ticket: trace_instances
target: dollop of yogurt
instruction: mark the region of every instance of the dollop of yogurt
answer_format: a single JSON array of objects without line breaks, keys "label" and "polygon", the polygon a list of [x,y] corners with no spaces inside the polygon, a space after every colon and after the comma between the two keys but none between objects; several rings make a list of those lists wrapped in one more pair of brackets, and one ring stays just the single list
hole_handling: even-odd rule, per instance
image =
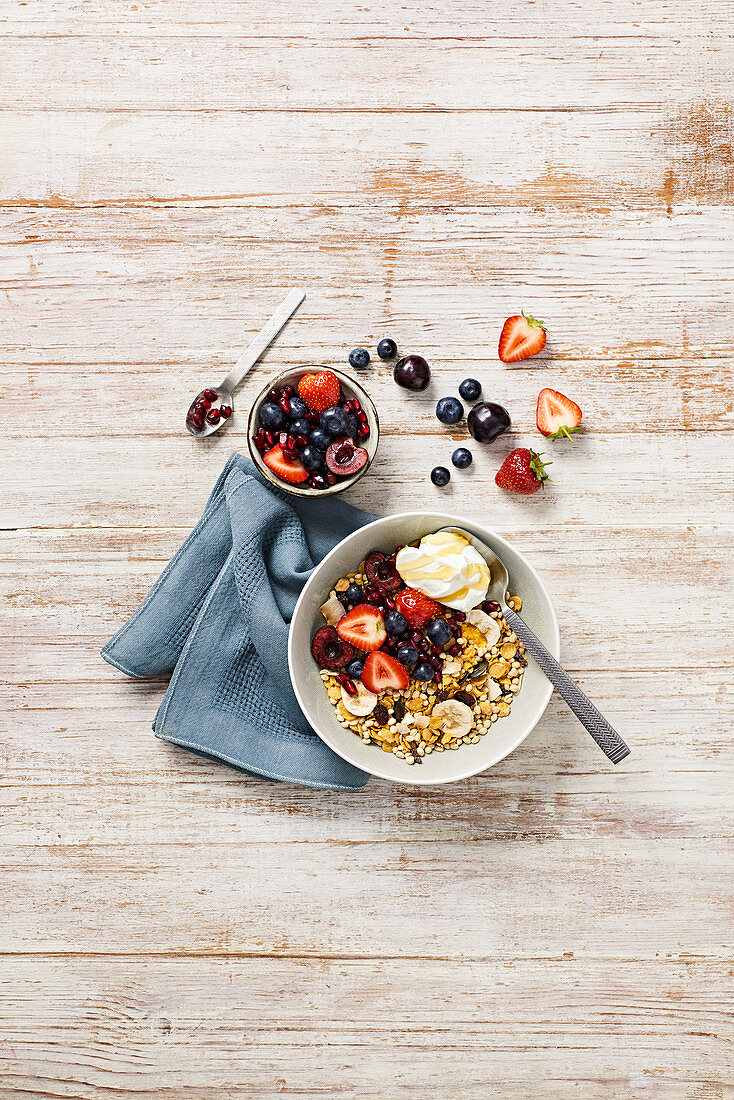
[{"label": "dollop of yogurt", "polygon": [[439,531],[422,537],[419,547],[406,546],[398,552],[395,564],[398,572],[407,585],[420,591],[443,605],[465,612],[475,608],[486,596],[490,581],[490,571],[485,560],[466,538],[451,532]]}]

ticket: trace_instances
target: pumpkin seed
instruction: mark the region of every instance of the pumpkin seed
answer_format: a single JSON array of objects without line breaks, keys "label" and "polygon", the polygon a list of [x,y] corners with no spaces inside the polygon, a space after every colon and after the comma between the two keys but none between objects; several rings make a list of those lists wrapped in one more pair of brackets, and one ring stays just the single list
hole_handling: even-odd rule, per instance
[{"label": "pumpkin seed", "polygon": [[393,708],[393,715],[399,723],[405,716],[405,702],[400,698],[395,701]]},{"label": "pumpkin seed", "polygon": [[458,679],[458,682],[471,681],[477,679],[486,673],[488,669],[488,663],[486,659],[482,659],[466,673]]}]

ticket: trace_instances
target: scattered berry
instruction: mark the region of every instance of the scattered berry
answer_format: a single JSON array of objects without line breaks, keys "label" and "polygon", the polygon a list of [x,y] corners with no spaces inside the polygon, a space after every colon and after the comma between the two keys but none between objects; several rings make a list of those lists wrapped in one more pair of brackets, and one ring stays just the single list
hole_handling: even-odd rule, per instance
[{"label": "scattered berry", "polygon": [[578,430],[582,417],[582,410],[574,401],[557,391],[549,388],[543,388],[538,397],[536,415],[536,422],[539,432],[549,438],[557,438],[564,436],[570,439],[571,433]]},{"label": "scattered berry", "polygon": [[367,689],[377,694],[388,688],[402,690],[407,687],[409,680],[407,669],[397,659],[383,652],[372,652],[366,660],[362,674],[362,682]]},{"label": "scattered berry", "polygon": [[481,384],[478,380],[471,378],[467,378],[460,383],[458,390],[460,397],[467,402],[472,402],[477,400],[481,394],[482,388]]},{"label": "scattered berry", "polygon": [[259,421],[261,426],[267,430],[276,431],[280,429],[285,421],[284,413],[277,403],[273,402],[266,402],[260,407],[259,414]]},{"label": "scattered berry", "polygon": [[544,348],[547,335],[542,323],[531,316],[522,314],[509,317],[504,323],[499,340],[498,351],[499,358],[506,363],[517,362],[537,354]]},{"label": "scattered berry", "polygon": [[446,397],[439,400],[436,407],[436,415],[439,421],[450,426],[457,423],[463,418],[464,413],[464,409],[461,403],[457,398],[451,397]]},{"label": "scattered berry", "polygon": [[309,409],[320,413],[327,409],[336,405],[339,401],[340,387],[339,379],[330,371],[326,370],[316,373],[306,374],[301,377],[298,384],[298,393],[301,399],[305,402]]},{"label": "scattered berry", "polygon": [[396,654],[397,659],[408,669],[412,669],[419,660],[419,652],[415,646],[403,644],[398,647]]},{"label": "scattered berry", "polygon": [[379,341],[377,348],[377,353],[380,359],[385,360],[392,358],[397,354],[397,344],[392,338],[386,338]]},{"label": "scattered berry", "polygon": [[425,633],[428,638],[434,645],[443,647],[454,637],[447,622],[442,617],[437,617],[430,620],[425,627]]},{"label": "scattered berry", "polygon": [[394,368],[394,379],[396,383],[404,388],[419,392],[425,390],[430,381],[431,375],[430,368],[427,362],[421,355],[412,354],[399,359]]},{"label": "scattered berry", "polygon": [[385,616],[385,623],[388,633],[395,636],[399,636],[404,634],[409,626],[405,618],[399,611],[391,610]]},{"label": "scattered berry", "polygon": [[368,604],[360,604],[347,613],[338,623],[336,629],[339,637],[348,642],[356,648],[366,652],[371,652],[380,648],[385,641],[387,636],[383,616],[378,609]]},{"label": "scattered berry", "polygon": [[481,443],[490,443],[510,428],[511,422],[509,414],[503,406],[492,402],[483,402],[476,405],[470,412],[467,419],[467,425],[470,433],[474,439]]},{"label": "scattered berry", "polygon": [[363,596],[363,590],[361,586],[353,582],[349,585],[344,594],[347,601],[352,604],[356,604],[362,602]]},{"label": "scattered berry", "polygon": [[441,614],[441,606],[435,601],[416,589],[407,588],[399,592],[395,599],[396,607],[406,619],[409,625],[416,630],[422,630],[429,620]]},{"label": "scattered berry", "polygon": [[350,365],[355,369],[365,369],[369,364],[370,360],[370,356],[367,350],[362,348],[355,348],[349,353],[348,360]]},{"label": "scattered berry", "polygon": [[358,658],[353,659],[346,667],[346,671],[351,678],[356,679],[360,679],[364,666],[364,662]]},{"label": "scattered berry", "polygon": [[355,651],[352,645],[340,638],[333,626],[325,626],[318,630],[312,642],[312,654],[320,666],[331,671],[337,671],[345,667],[355,656]]},{"label": "scattered berry", "polygon": [[438,466],[431,471],[431,481],[438,487],[444,487],[450,482],[450,472],[446,467]]},{"label": "scattered berry", "polygon": [[284,452],[282,446],[278,444],[264,454],[263,461],[268,468],[282,480],[290,484],[296,484],[307,480],[309,475],[304,465],[296,458],[290,458]]},{"label": "scattered berry", "polygon": [[451,460],[455,468],[460,469],[467,469],[472,463],[473,459],[472,452],[467,448],[463,447],[459,447],[452,453]]},{"label": "scattered berry", "polygon": [[542,463],[540,454],[526,448],[516,448],[506,458],[495,477],[495,482],[499,487],[518,494],[527,495],[537,492],[549,478],[545,471],[545,466],[551,463]]}]

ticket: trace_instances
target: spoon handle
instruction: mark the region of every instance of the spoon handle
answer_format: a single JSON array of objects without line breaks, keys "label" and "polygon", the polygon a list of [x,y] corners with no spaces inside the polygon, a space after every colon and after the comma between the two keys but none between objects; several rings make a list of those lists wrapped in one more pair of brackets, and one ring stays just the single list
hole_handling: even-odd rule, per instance
[{"label": "spoon handle", "polygon": [[518,637],[522,641],[541,669],[607,757],[616,765],[629,754],[630,750],[623,740],[520,617],[513,611],[506,607],[504,611],[505,620]]},{"label": "spoon handle", "polygon": [[224,380],[220,388],[231,393],[257,361],[305,298],[305,292],[299,289],[294,289],[287,296],[262,329],[240,356],[229,373]]}]

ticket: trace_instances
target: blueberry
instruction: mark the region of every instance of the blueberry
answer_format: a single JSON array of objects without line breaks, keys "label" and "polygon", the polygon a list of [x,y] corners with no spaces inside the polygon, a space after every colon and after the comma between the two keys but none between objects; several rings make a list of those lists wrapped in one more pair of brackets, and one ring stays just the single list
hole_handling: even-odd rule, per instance
[{"label": "blueberry", "polygon": [[359,425],[356,417],[353,412],[352,413],[347,414],[347,421],[346,434],[356,441],[359,435]]},{"label": "blueberry", "polygon": [[324,451],[329,447],[332,441],[331,435],[327,432],[320,428],[315,428],[310,433],[310,440],[313,446]]},{"label": "blueberry", "polygon": [[311,444],[307,444],[300,452],[300,459],[302,463],[307,469],[314,470],[318,469],[324,461],[324,452]]},{"label": "blueberry", "polygon": [[454,637],[445,619],[436,617],[430,620],[425,628],[425,634],[434,645],[445,646]]},{"label": "blueberry", "polygon": [[290,433],[294,435],[302,435],[309,436],[311,428],[307,420],[301,418],[291,421],[290,429]]},{"label": "blueberry", "polygon": [[442,466],[436,466],[431,472],[431,481],[438,487],[443,487],[447,485],[450,479],[450,471],[446,468]]},{"label": "blueberry", "polygon": [[325,431],[334,436],[344,435],[347,425],[347,415],[344,410],[337,406],[333,406],[321,413],[319,422],[319,426]]},{"label": "blueberry", "polygon": [[344,593],[347,601],[352,604],[360,604],[363,600],[363,588],[355,583],[351,583]]},{"label": "blueberry", "polygon": [[390,610],[385,617],[385,625],[388,632],[393,635],[400,635],[404,634],[408,626],[407,621],[403,615],[398,611]]},{"label": "blueberry", "polygon": [[396,655],[397,659],[408,669],[412,669],[418,661],[420,655],[417,649],[412,645],[401,645],[397,650]]},{"label": "blueberry", "polygon": [[458,390],[459,394],[465,401],[472,402],[477,400],[481,394],[482,388],[481,384],[478,380],[471,378],[467,378],[460,383]]},{"label": "blueberry", "polygon": [[457,398],[451,397],[446,397],[439,400],[436,407],[436,416],[443,424],[452,425],[458,423],[462,418],[464,414],[464,409],[461,403]]},{"label": "blueberry", "polygon": [[362,348],[355,348],[349,353],[348,360],[350,365],[356,369],[364,369],[369,365],[370,357],[368,351]]},{"label": "blueberry", "polygon": [[377,346],[377,353],[380,359],[385,360],[392,358],[397,354],[397,345],[395,341],[389,338],[385,338],[380,341]]},{"label": "blueberry", "polygon": [[259,414],[260,425],[266,430],[277,430],[284,424],[284,414],[281,408],[273,402],[266,402],[261,406]]},{"label": "blueberry", "polygon": [[458,469],[466,469],[472,464],[473,458],[471,451],[467,448],[463,447],[459,447],[452,453],[451,460],[454,466]]},{"label": "blueberry", "polygon": [[293,421],[304,417],[308,411],[308,408],[303,400],[297,396],[292,396],[290,399],[290,416]]},{"label": "blueberry", "polygon": [[426,661],[420,661],[415,667],[412,674],[414,679],[427,682],[433,680],[436,670]]},{"label": "blueberry", "polygon": [[356,679],[360,679],[364,666],[364,662],[359,659],[353,659],[346,667],[346,671],[351,678]]}]

